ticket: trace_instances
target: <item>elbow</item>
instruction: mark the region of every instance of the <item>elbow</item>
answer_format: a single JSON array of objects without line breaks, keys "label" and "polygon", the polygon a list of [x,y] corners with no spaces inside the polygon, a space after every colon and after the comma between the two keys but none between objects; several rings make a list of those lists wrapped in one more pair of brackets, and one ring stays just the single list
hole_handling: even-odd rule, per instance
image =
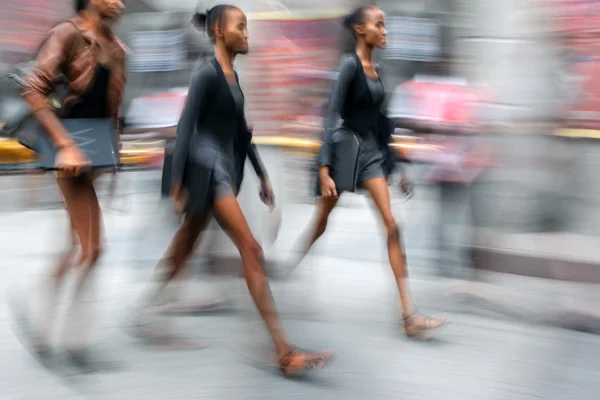
[{"label": "elbow", "polygon": [[32,113],[36,113],[39,110],[45,108],[59,108],[60,106],[58,99],[51,95],[52,90],[51,89],[52,85],[51,80],[45,78],[44,74],[38,73],[30,73],[25,75],[23,85],[22,83],[21,95],[29,105]]},{"label": "elbow", "polygon": [[323,146],[332,146],[333,144],[333,136],[335,129],[331,128],[328,128],[323,132],[322,139]]},{"label": "elbow", "polygon": [[51,109],[51,105],[49,104],[48,97],[41,92],[37,90],[30,88],[25,88],[21,93],[23,98],[29,106],[32,114],[35,114],[39,111],[43,109]]},{"label": "elbow", "polygon": [[323,143],[318,154],[318,163],[319,167],[322,167],[327,166],[327,167],[331,166],[333,157],[332,154],[332,147],[329,143],[325,142],[326,143]]}]

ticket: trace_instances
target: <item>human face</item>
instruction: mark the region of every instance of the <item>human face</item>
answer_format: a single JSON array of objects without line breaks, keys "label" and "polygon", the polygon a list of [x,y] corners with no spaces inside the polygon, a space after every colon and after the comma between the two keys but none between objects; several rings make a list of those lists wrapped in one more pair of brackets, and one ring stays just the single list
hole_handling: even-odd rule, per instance
[{"label": "human face", "polygon": [[369,45],[378,48],[384,48],[387,43],[387,31],[385,27],[384,16],[383,12],[377,8],[367,8],[364,13],[364,22],[356,26],[356,30],[359,37],[363,37],[367,45]]},{"label": "human face", "polygon": [[112,21],[117,20],[123,13],[125,7],[124,4],[124,0],[91,0],[94,7],[97,11],[101,18]]},{"label": "human face", "polygon": [[247,19],[243,12],[236,8],[231,8],[226,11],[225,19],[223,22],[223,28],[222,30],[224,43],[227,49],[231,50],[235,54],[247,54],[249,49],[248,42]]}]

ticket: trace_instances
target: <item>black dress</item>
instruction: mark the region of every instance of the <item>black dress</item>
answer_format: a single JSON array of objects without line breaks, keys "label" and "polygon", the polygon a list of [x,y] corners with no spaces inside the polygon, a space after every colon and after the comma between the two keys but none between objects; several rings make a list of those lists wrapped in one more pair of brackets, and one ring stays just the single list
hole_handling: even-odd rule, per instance
[{"label": "black dress", "polygon": [[178,124],[173,160],[173,182],[180,182],[190,196],[186,213],[197,215],[205,215],[212,207],[214,201],[220,197],[236,195],[239,191],[243,178],[245,160],[249,157],[259,177],[267,177],[255,147],[251,144],[252,134],[247,128],[244,112],[244,98],[239,84],[232,84],[228,82],[218,62],[214,59],[199,67],[191,80],[183,113]]},{"label": "black dress", "polygon": [[[215,185],[213,194],[208,197],[213,200],[234,195],[238,193],[240,188],[241,182],[237,177],[238,173],[236,166],[235,147],[237,138],[229,138],[234,140],[224,141],[223,151],[212,166],[212,183]],[[235,110],[238,116],[244,115],[244,98],[239,84],[231,84],[230,82],[229,86],[234,103]]]},{"label": "black dress", "polygon": [[[362,182],[379,177],[386,177],[390,172],[390,159],[392,155],[388,147],[388,143],[392,129],[391,122],[380,111],[385,95],[384,88],[380,78],[380,69],[376,68],[379,78],[371,78],[365,75],[359,57],[354,53],[343,60],[340,66],[338,76],[334,85],[324,123],[323,144],[318,155],[318,165],[332,166],[336,140],[344,135],[353,134],[361,141],[360,151],[358,155],[358,187]],[[317,183],[317,195],[320,195],[320,185]],[[337,128],[341,118],[341,128]],[[345,157],[339,154],[335,157]]]},{"label": "black dress", "polygon": [[[62,118],[67,119],[82,119],[105,118],[111,118],[108,103],[108,96],[110,73],[110,68],[99,63],[92,79],[92,84],[84,94],[80,95],[77,101],[66,113]],[[94,170],[93,172],[81,174],[76,177],[75,181],[80,183],[88,179],[93,179],[108,170]]]},{"label": "black dress", "polygon": [[[359,165],[358,182],[359,186],[363,182],[372,179],[385,176],[382,166],[384,159],[383,154],[379,147],[375,130],[370,130],[359,136],[362,142],[359,154]],[[384,98],[384,89],[382,83],[379,78],[373,78],[367,77],[367,83],[371,97],[376,104],[380,105]]]}]

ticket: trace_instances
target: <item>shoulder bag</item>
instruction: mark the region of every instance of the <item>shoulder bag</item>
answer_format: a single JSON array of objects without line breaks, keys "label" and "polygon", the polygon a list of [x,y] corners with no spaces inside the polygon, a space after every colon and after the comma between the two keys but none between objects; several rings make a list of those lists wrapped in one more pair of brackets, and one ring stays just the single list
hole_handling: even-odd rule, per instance
[{"label": "shoulder bag", "polygon": [[[32,60],[15,67],[8,73],[4,76],[0,77],[0,136],[16,139],[24,146],[34,150],[37,136],[36,130],[28,123],[31,118],[31,110],[29,105],[21,95],[23,89],[27,84],[25,76],[35,68],[35,59],[47,40],[44,40],[38,48]],[[66,80],[56,76],[56,86],[54,92],[49,94],[47,99],[54,109],[60,109],[68,91],[66,88]],[[79,33],[79,29],[73,21],[68,21],[73,25]]]}]

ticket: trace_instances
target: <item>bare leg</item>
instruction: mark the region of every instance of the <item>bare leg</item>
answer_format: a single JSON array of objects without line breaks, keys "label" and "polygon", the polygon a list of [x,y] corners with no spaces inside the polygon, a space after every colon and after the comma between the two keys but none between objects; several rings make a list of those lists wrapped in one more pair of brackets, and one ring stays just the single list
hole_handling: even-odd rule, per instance
[{"label": "bare leg", "polygon": [[102,252],[101,243],[102,218],[99,204],[93,184],[93,179],[86,175],[75,178],[59,178],[58,183],[65,200],[65,204],[71,220],[72,228],[81,244],[80,268],[68,322],[71,330],[71,337],[67,345],[75,349],[83,349],[87,344],[94,298],[93,297],[93,273]]},{"label": "bare leg", "polygon": [[320,197],[318,201],[315,223],[310,226],[307,234],[300,238],[293,248],[293,256],[290,273],[300,264],[316,241],[323,235],[326,230],[329,216],[337,204],[338,198]]},{"label": "bare leg", "polygon": [[405,328],[406,332],[409,337],[414,337],[424,331],[435,329],[442,325],[445,319],[443,318],[437,319],[427,318],[416,314],[416,312],[411,293],[408,281],[408,274],[406,264],[406,256],[401,241],[400,233],[391,209],[390,198],[387,183],[385,178],[381,177],[365,181],[362,184],[369,192],[383,220],[386,231],[389,262],[394,274],[400,297],[403,315],[405,320]]},{"label": "bare leg", "polygon": [[180,276],[196,246],[207,221],[211,217],[186,216],[174,237],[164,257],[156,268],[154,280],[143,295],[137,315],[134,316],[133,333],[147,344],[159,349],[187,349],[200,347],[194,343],[170,332],[165,326],[157,326],[152,310],[165,304],[169,300],[165,294],[167,285]]},{"label": "bare leg", "polygon": [[253,236],[236,198],[232,195],[215,200],[214,211],[216,218],[232,239],[239,250],[242,260],[245,276],[250,293],[267,328],[273,341],[282,371],[287,375],[297,375],[305,370],[321,367],[331,359],[331,352],[308,353],[294,351],[281,325],[272,296],[269,284],[263,269],[263,250]]},{"label": "bare leg", "polygon": [[200,240],[201,233],[210,219],[210,214],[206,218],[186,216],[182,224],[173,239],[165,255],[157,267],[158,276],[154,285],[146,295],[143,306],[155,305],[161,302],[161,296],[166,286],[175,279],[181,276],[185,268],[186,264]]},{"label": "bare leg", "polygon": [[[205,301],[195,302],[193,303],[185,300],[181,301],[179,297],[181,296],[182,286],[186,279],[186,272],[189,272],[190,268],[179,268],[177,273],[166,287],[162,296],[166,305],[161,311],[169,314],[173,314],[192,312],[204,312],[217,311],[229,305],[227,299],[231,299],[231,288],[223,284],[225,277],[217,276],[215,284],[218,289],[219,293],[216,298]],[[209,215],[206,219],[206,223],[202,233],[202,243],[205,249],[211,245],[211,236],[206,237],[206,228],[213,217]],[[201,243],[197,242],[196,247]],[[207,244],[206,240],[210,241]]]},{"label": "bare leg", "polygon": [[61,255],[49,281],[42,284],[41,291],[43,297],[41,302],[40,325],[39,329],[40,333],[40,339],[39,347],[46,348],[49,344],[50,339],[53,333],[54,326],[54,322],[56,318],[56,309],[61,286],[64,282],[65,277],[71,266],[76,264],[76,259],[78,247],[78,238],[73,226],[71,218],[69,230],[71,241],[69,248],[66,252]]},{"label": "bare leg", "polygon": [[238,249],[242,258],[245,276],[250,293],[272,337],[278,355],[282,356],[290,350],[290,344],[281,326],[271,293],[269,284],[263,270],[263,254],[262,249],[252,234],[235,197],[231,196],[216,200],[214,207],[215,217],[231,237]]}]

